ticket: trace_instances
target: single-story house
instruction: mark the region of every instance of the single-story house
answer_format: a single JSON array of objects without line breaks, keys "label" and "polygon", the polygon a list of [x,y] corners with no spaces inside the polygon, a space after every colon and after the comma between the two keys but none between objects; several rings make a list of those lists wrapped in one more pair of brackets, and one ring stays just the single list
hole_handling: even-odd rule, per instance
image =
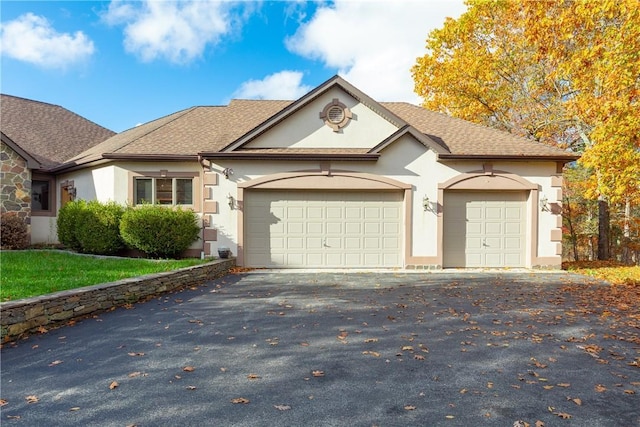
[{"label": "single-story house", "polygon": [[[63,188],[72,188],[77,197],[135,205],[148,202],[194,209],[202,220],[202,237],[190,250],[195,255],[216,256],[220,248],[229,248],[240,266],[280,268],[472,268],[495,267],[559,268],[561,264],[561,211],[563,166],[577,158],[572,153],[402,102],[378,102],[337,75],[295,101],[265,100],[233,100],[226,106],[199,106],[183,110],[117,134],[49,170],[56,176],[58,197]],[[52,234],[47,238],[55,240],[55,229],[47,228]]]},{"label": "single-story house", "polygon": [[1,167],[0,213],[14,212],[29,225],[32,243],[56,241],[55,224],[57,206],[73,198],[72,186],[61,182],[56,183],[56,176],[49,171],[62,164],[67,160],[114,135],[115,133],[60,106],[3,94],[0,97],[0,128],[1,146],[0,151]]}]

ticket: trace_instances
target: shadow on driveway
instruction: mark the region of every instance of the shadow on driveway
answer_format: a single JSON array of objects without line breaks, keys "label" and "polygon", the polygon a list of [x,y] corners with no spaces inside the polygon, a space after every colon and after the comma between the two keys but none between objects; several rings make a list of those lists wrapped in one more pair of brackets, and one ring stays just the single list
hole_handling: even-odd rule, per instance
[{"label": "shadow on driveway", "polygon": [[[4,346],[1,355],[1,420],[6,426],[276,426],[508,426],[541,423],[548,426],[640,426],[640,371],[636,363],[640,350],[637,344],[614,339],[606,319],[580,313],[572,296],[561,289],[568,283],[588,279],[565,273],[447,273],[427,274],[385,273],[275,273],[234,274],[198,287],[90,318],[78,323]],[[603,283],[587,282],[592,286],[607,286]]]}]

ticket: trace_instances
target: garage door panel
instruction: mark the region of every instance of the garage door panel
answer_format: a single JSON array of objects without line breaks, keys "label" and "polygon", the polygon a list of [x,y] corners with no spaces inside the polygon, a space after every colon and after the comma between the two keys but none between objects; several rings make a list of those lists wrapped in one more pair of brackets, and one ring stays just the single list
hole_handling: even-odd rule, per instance
[{"label": "garage door panel", "polygon": [[327,222],[326,225],[326,234],[342,234],[343,232],[343,225],[345,225],[341,222]]},{"label": "garage door panel", "polygon": [[503,225],[502,223],[492,222],[486,222],[485,225],[484,230],[485,234],[490,235],[502,235],[503,231]]},{"label": "garage door panel", "polygon": [[347,222],[349,223],[345,223],[345,233],[348,235],[354,234],[359,235],[362,233],[362,225],[361,223]]},{"label": "garage door panel", "polygon": [[501,237],[485,237],[487,238],[483,239],[482,246],[488,250],[504,249],[503,248],[503,241]]},{"label": "garage door panel", "polygon": [[323,223],[321,222],[317,222],[313,221],[315,222],[308,222],[306,225],[306,230],[307,234],[323,234],[324,230]]},{"label": "garage door panel", "polygon": [[526,245],[526,192],[466,192],[450,191],[445,193],[444,202],[444,228],[443,251],[445,267],[507,267],[524,266]]},{"label": "garage door panel", "polygon": [[381,224],[376,222],[377,223],[375,223],[368,222],[364,224],[364,234],[367,235],[372,235],[370,234],[379,235],[381,232]]},{"label": "garage door panel", "polygon": [[487,207],[484,213],[485,215],[485,219],[490,220],[497,220],[502,219],[503,215],[503,208],[499,206],[490,206],[488,207]]},{"label": "garage door panel", "polygon": [[288,235],[289,234],[300,234],[304,232],[305,228],[305,224],[302,222],[288,222],[286,225]]},{"label": "garage door panel", "polygon": [[389,249],[395,249],[399,252],[401,248],[400,247],[400,239],[391,237],[385,237],[382,239],[383,243],[383,247]]},{"label": "garage door panel", "polygon": [[245,192],[244,209],[245,247],[246,265],[256,267],[397,267],[402,265],[402,244],[403,192],[307,191],[251,190]]},{"label": "garage door panel", "polygon": [[329,219],[342,219],[344,215],[344,213],[341,207],[337,206],[333,207],[329,206],[326,209],[326,218]]},{"label": "garage door panel", "polygon": [[308,237],[306,240],[306,248],[309,249],[314,249],[318,250],[322,249],[323,245],[323,239],[318,237]]},{"label": "garage door panel", "polygon": [[306,212],[306,218],[311,219],[323,219],[323,208],[319,206],[314,206],[310,207],[307,207]]}]

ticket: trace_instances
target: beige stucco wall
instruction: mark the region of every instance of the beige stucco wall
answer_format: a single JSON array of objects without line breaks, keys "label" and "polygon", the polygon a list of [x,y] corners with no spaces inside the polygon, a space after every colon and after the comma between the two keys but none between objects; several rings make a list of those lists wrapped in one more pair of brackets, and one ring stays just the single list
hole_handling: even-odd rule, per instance
[{"label": "beige stucco wall", "polygon": [[[238,184],[266,176],[286,172],[309,170],[317,170],[328,167],[332,170],[344,170],[385,176],[411,185],[412,208],[409,214],[412,223],[411,242],[411,256],[420,258],[433,259],[438,255],[438,219],[440,214],[438,204],[443,204],[439,197],[438,184],[467,173],[482,171],[486,162],[479,161],[437,162],[435,153],[414,140],[408,136],[385,149],[377,162],[334,162],[322,165],[318,162],[301,162],[229,161],[212,165],[212,169],[220,171],[227,167],[233,168],[234,174],[227,179],[221,177],[217,186],[213,188],[213,197],[220,200],[220,213],[213,216],[214,226],[220,230],[218,245],[230,247],[233,253],[237,253],[238,225],[237,216],[226,203],[228,194],[238,198]],[[538,206],[538,197],[531,191],[527,200],[527,223],[534,233],[535,247],[528,241],[526,257],[529,261],[528,267],[534,267],[538,258],[557,258],[557,243],[550,240],[551,233],[558,228],[558,216],[548,212],[542,212]],[[539,188],[540,199],[543,195],[554,202],[558,190],[552,187],[550,175],[555,174],[556,162],[527,163],[521,162],[492,162],[494,171],[502,171],[517,175]],[[425,195],[429,200],[433,209],[425,211],[423,201]]]},{"label": "beige stucco wall", "polygon": [[[276,126],[249,143],[244,148],[370,148],[376,145],[397,130],[395,126],[363,104],[358,102],[339,88],[334,88],[311,102],[286,120],[286,126]],[[345,127],[336,133],[319,118],[319,114],[335,97],[352,111],[353,117]]]}]

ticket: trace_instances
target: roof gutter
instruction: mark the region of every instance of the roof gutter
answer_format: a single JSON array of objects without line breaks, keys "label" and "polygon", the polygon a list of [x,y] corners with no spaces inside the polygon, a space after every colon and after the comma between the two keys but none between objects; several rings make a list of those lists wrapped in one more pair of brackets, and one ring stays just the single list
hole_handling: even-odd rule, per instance
[{"label": "roof gutter", "polygon": [[451,160],[500,160],[523,161],[559,161],[567,163],[577,160],[582,156],[576,155],[551,155],[547,156],[541,155],[483,155],[461,154],[439,154],[437,159],[442,161]]},{"label": "roof gutter", "polygon": [[352,153],[338,154],[334,153],[330,154],[310,153],[249,153],[227,152],[219,153],[200,153],[201,157],[208,160],[216,159],[221,160],[286,160],[309,161],[377,161],[380,156],[380,153]]}]

